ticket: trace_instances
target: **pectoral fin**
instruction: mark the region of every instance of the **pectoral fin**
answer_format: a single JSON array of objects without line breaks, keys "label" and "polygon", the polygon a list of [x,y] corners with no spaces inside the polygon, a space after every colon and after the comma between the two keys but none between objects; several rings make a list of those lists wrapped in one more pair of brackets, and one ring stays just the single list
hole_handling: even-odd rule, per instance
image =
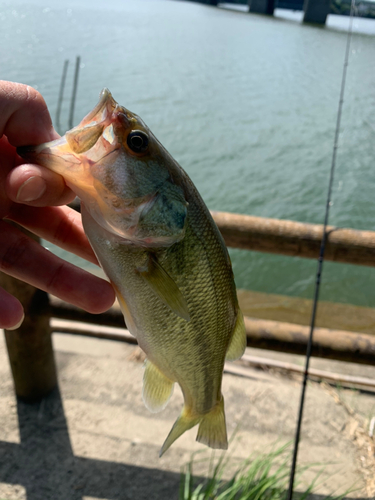
[{"label": "pectoral fin", "polygon": [[150,361],[146,359],[145,366],[145,370],[143,380],[143,389],[142,396],[146,407],[152,412],[156,413],[164,409],[168,403],[173,391],[174,382],[169,379]]},{"label": "pectoral fin", "polygon": [[247,341],[246,337],[246,333],[244,321],[242,312],[239,309],[238,313],[231,342],[227,351],[226,356],[226,360],[235,360],[240,358],[243,354],[245,350]]},{"label": "pectoral fin", "polygon": [[99,124],[95,124],[93,125],[87,125],[81,128],[75,128],[69,131],[65,135],[66,139],[72,151],[77,154],[80,154],[85,152],[92,148],[98,140],[102,133],[105,125]]},{"label": "pectoral fin", "polygon": [[151,287],[154,292],[174,313],[187,321],[190,321],[190,316],[187,302],[174,280],[171,277],[160,264],[157,260],[156,257],[150,254],[146,269],[138,269],[139,273],[145,280],[147,284]]}]

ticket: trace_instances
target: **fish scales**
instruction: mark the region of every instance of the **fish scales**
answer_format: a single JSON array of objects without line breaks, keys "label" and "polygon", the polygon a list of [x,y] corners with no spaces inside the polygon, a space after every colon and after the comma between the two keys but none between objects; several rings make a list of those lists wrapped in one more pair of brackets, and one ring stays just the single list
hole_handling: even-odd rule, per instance
[{"label": "fish scales", "polygon": [[167,404],[176,381],[180,386],[184,397],[184,407],[162,447],[161,454],[187,429],[199,423],[197,440],[214,448],[227,448],[224,402],[221,387],[225,357],[233,359],[242,355],[246,342],[243,318],[238,305],[230,259],[221,235],[202,199],[188,176],[157,140],[141,119],[116,103],[106,89],[95,109],[62,139],[35,147],[21,148],[18,152],[27,159],[41,164],[60,174],[81,199],[84,229],[100,263],[115,289],[127,326],[147,355],[144,377],[143,399],[147,407],[154,412],[162,410]]},{"label": "fish scales", "polygon": [[[185,238],[170,249],[160,251],[160,262],[168,273],[174,278],[179,288],[187,300],[191,317],[189,323],[177,316],[157,298],[138,273],[133,270],[141,267],[148,255],[144,250],[130,249],[125,253],[122,244],[112,246],[113,260],[117,265],[108,277],[117,287],[123,291],[122,296],[132,312],[132,320],[128,322],[131,330],[150,359],[172,380],[178,382],[182,389],[187,402],[195,413],[205,413],[212,407],[220,392],[219,377],[222,372],[225,354],[233,331],[237,313],[228,299],[228,285],[232,284],[232,272],[225,254],[221,252],[209,252],[211,247],[221,240],[209,218],[195,217],[194,211],[199,212],[199,207],[194,208],[194,201],[188,204],[192,214],[188,218]],[[91,234],[90,229],[85,228],[95,250],[103,244],[95,242],[96,234]],[[213,380],[207,396],[200,389]],[[186,359],[187,349],[191,355]],[[122,290],[125,282],[127,287]],[[234,287],[231,294],[235,294]]]}]

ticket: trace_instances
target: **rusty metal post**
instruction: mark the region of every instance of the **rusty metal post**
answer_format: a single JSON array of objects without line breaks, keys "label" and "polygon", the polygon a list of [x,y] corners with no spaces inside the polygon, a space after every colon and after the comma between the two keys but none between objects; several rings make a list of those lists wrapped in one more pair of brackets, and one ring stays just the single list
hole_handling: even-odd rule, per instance
[{"label": "rusty metal post", "polygon": [[52,345],[48,301],[48,295],[32,286],[4,274],[0,272],[0,285],[21,301],[25,311],[25,318],[23,323],[18,329],[11,331],[5,330],[6,343],[17,396],[27,401],[36,401],[47,395],[57,384],[57,377]]}]

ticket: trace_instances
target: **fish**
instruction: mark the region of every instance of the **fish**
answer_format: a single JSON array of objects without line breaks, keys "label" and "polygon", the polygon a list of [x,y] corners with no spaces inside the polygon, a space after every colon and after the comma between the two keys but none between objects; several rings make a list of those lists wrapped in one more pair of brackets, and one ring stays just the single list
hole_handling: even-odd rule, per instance
[{"label": "fish", "polygon": [[239,308],[230,257],[222,237],[208,209],[188,175],[156,138],[141,118],[116,102],[108,89],[104,89],[96,106],[79,124],[57,140],[39,145],[18,148],[18,153],[25,159],[41,165],[60,175],[81,200],[81,211],[84,230],[100,264],[114,289],[128,328],[146,354],[142,395],[144,403],[151,412],[158,412],[166,408],[176,382],[180,386],[184,400],[183,408],[161,448],[160,457],[187,430],[199,424],[196,440],[212,448],[227,449],[228,444],[223,395],[221,391],[224,361],[240,358],[245,350],[246,338],[243,316]]}]

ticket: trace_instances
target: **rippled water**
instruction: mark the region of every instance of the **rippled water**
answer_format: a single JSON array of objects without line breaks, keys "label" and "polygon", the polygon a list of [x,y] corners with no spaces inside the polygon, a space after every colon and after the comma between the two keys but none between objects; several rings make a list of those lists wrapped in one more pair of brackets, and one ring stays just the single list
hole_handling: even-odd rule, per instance
[{"label": "rippled water", "polygon": [[[57,0],[13,1],[9,3],[0,1],[0,58],[1,78],[27,83],[41,90],[54,116],[64,58],[71,60],[66,95],[69,99],[75,55],[80,54],[82,60],[75,116],[76,123],[95,105],[101,87],[109,87],[116,100],[141,116],[193,179],[210,209],[318,223],[323,221],[345,48],[347,18],[331,17],[327,28],[303,25],[296,21],[278,17],[271,18],[215,8],[183,1],[143,0],[62,2]],[[375,230],[374,174],[375,140],[375,30],[373,21],[357,20],[350,56],[330,223],[334,225]],[[231,251],[238,287],[266,292],[311,297],[316,263],[312,261],[243,251]],[[323,280],[322,299],[374,306],[375,269],[326,263]],[[66,101],[62,121],[66,124],[69,105]]]}]

